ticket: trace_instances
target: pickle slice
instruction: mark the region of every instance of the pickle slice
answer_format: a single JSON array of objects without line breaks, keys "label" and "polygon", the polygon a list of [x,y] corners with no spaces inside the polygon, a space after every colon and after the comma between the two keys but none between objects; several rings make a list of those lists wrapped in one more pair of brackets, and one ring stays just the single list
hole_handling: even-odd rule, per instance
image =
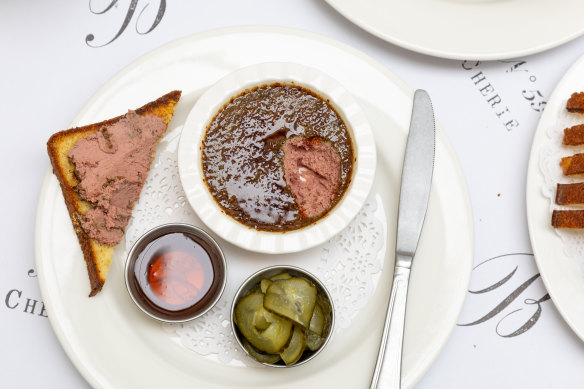
[{"label": "pickle slice", "polygon": [[331,320],[332,308],[328,299],[319,293],[317,296],[317,301],[309,328],[306,332],[306,336],[307,348],[312,351],[318,350],[324,343],[331,330]]},{"label": "pickle slice", "polygon": [[290,319],[308,329],[316,301],[317,293],[316,287],[305,279],[301,278],[291,278],[283,280],[277,280],[272,283],[267,290],[264,300],[264,307],[273,312]]},{"label": "pickle slice", "polygon": [[320,335],[324,337],[330,332],[332,323],[331,324],[332,316],[332,308],[331,303],[328,298],[323,295],[320,292],[317,296],[317,305],[319,305],[322,310],[324,321],[322,333]]},{"label": "pickle slice", "polygon": [[320,336],[322,335],[325,323],[325,319],[323,311],[319,302],[318,301],[314,308],[314,309],[309,325],[309,330],[315,333]]},{"label": "pickle slice", "polygon": [[262,363],[268,363],[272,364],[278,362],[281,358],[279,354],[270,354],[264,353],[258,350],[245,339],[244,339],[243,343],[244,347],[253,358]]},{"label": "pickle slice", "polygon": [[272,280],[266,279],[262,279],[260,283],[260,286],[261,292],[265,294],[268,288],[273,282]]},{"label": "pickle slice", "polygon": [[286,273],[280,273],[270,277],[271,282],[272,281],[276,281],[278,280],[289,279],[293,277],[290,274]]},{"label": "pickle slice", "polygon": [[254,293],[246,296],[237,303],[235,310],[235,322],[244,337],[255,347],[259,350],[271,354],[279,353],[287,343],[290,337],[292,330],[292,321],[274,314],[264,308],[264,295],[260,293]]},{"label": "pickle slice", "polygon": [[309,329],[306,333],[306,344],[309,349],[309,350],[314,351],[318,350],[324,343],[325,340],[326,339],[311,331]]},{"label": "pickle slice", "polygon": [[302,355],[306,347],[306,338],[303,329],[299,326],[295,325],[294,330],[292,336],[288,345],[280,354],[280,356],[286,365],[290,365],[296,362]]},{"label": "pickle slice", "polygon": [[317,304],[321,306],[322,311],[326,322],[326,319],[330,318],[332,312],[332,308],[330,302],[327,297],[326,298],[323,294],[319,293],[317,296]]},{"label": "pickle slice", "polygon": [[264,309],[263,310],[259,310],[255,312],[252,321],[254,329],[255,329],[260,332],[264,331],[269,328],[269,327],[272,323],[271,322],[271,317],[270,316],[265,314],[266,312],[270,313]]}]

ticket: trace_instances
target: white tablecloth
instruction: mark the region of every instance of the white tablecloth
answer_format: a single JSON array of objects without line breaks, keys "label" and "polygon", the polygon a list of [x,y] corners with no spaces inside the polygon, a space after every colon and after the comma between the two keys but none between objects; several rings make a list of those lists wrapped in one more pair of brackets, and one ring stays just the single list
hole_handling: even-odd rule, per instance
[{"label": "white tablecloth", "polygon": [[[0,169],[3,180],[0,232],[4,255],[0,277],[0,370],[3,389],[43,387],[79,388],[88,386],[65,354],[52,331],[36,279],[34,252],[35,210],[42,178],[49,164],[44,144],[52,133],[67,128],[75,115],[102,84],[127,64],[151,50],[176,38],[219,27],[263,24],[291,27],[315,32],[351,45],[382,63],[414,89],[425,88],[432,97],[437,119],[442,125],[460,158],[470,191],[474,215],[476,247],[470,291],[484,290],[518,267],[516,272],[506,284],[488,293],[468,293],[463,311],[444,350],[416,387],[421,388],[580,388],[584,379],[584,346],[563,321],[546,293],[532,255],[526,223],[525,182],[531,142],[543,105],[562,75],[584,51],[584,37],[543,53],[510,61],[483,62],[446,60],[413,53],[382,41],[351,24],[323,1],[311,0],[232,0],[211,2],[168,2],[160,23],[150,31],[160,3],[140,1],[126,27],[122,29],[131,1],[121,1],[106,13],[98,14],[110,1],[44,2],[4,1],[0,3],[0,112],[3,116]],[[520,293],[512,293],[524,283],[528,287]],[[509,294],[513,297],[508,305],[501,304]]]}]

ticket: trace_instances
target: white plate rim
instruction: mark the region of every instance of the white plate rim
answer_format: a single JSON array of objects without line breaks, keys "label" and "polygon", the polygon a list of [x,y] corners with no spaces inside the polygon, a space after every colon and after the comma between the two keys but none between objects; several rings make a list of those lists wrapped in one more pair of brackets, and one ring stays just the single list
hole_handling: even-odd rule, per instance
[{"label": "white plate rim", "polygon": [[[452,176],[448,178],[460,186],[455,194],[458,202],[463,211],[457,215],[452,215],[459,225],[463,226],[462,231],[467,237],[460,245],[459,251],[464,252],[457,267],[460,272],[456,282],[457,290],[455,301],[450,301],[449,306],[456,315],[452,319],[451,325],[446,329],[434,350],[421,358],[422,366],[417,368],[417,374],[406,383],[406,387],[411,387],[429,368],[445,344],[454,328],[464,302],[469,283],[474,251],[474,231],[470,198],[461,166],[451,145],[438,126],[438,142],[448,156],[447,164]],[[190,40],[197,40],[244,32],[267,34],[285,34],[294,37],[309,39],[321,44],[326,44],[346,52],[378,70],[406,96],[410,96],[414,93],[399,79],[387,69],[369,57],[354,49],[339,42],[311,33],[294,29],[268,26],[249,26],[225,28],[204,32],[188,36],[166,44],[152,51],[128,65],[102,86],[78,113],[73,122],[77,123],[82,116],[88,111],[99,97],[113,84],[138,64],[156,55],[160,52]],[[37,268],[39,275],[39,282],[48,310],[54,313],[58,311],[53,309],[58,302],[51,301],[50,295],[49,280],[42,275],[45,269],[44,265],[41,227],[43,199],[49,186],[57,184],[49,167],[42,186],[37,211],[37,222],[35,228],[35,253]],[[56,313],[48,317],[53,329],[67,354],[81,374],[95,387],[100,387],[96,378],[92,375],[90,367],[85,365],[82,361],[76,358],[80,345],[70,344],[66,333],[67,325],[60,322]]]},{"label": "white plate rim", "polygon": [[[568,282],[565,278],[574,274],[582,275],[582,271],[573,257],[569,257],[564,250],[562,241],[551,225],[550,200],[542,194],[542,189],[545,184],[544,177],[539,167],[542,149],[550,140],[547,134],[548,129],[552,126],[556,117],[565,112],[565,104],[571,93],[582,90],[584,84],[580,81],[584,72],[584,56],[580,56],[571,66],[556,86],[548,101],[543,113],[537,126],[533,141],[528,165],[526,191],[526,209],[529,234],[535,260],[545,287],[558,311],[568,325],[580,339],[584,341],[584,311],[581,302],[584,297],[584,286],[579,286]],[[584,280],[580,280],[580,284],[584,284]]]},{"label": "white plate rim", "polygon": [[[533,28],[533,20],[524,14],[516,15],[517,25],[513,28],[498,31],[494,24],[477,22],[472,30],[465,29],[463,33],[459,34],[461,40],[445,39],[440,34],[445,25],[457,26],[457,18],[466,19],[476,17],[477,12],[484,13],[489,11],[488,5],[482,4],[489,1],[469,0],[440,1],[440,5],[449,9],[442,14],[453,14],[457,17],[447,21],[443,21],[438,17],[430,19],[430,26],[426,20],[425,30],[432,30],[437,43],[430,45],[421,43],[411,36],[396,34],[384,28],[384,24],[375,23],[373,13],[394,13],[397,17],[387,21],[388,24],[398,20],[406,24],[419,25],[420,21],[410,19],[407,12],[402,11],[424,6],[421,1],[400,2],[396,8],[394,0],[392,8],[378,9],[374,6],[358,3],[358,7],[367,14],[357,15],[352,7],[351,0],[325,0],[330,6],[351,22],[374,36],[408,50],[436,57],[457,60],[499,60],[510,59],[539,53],[564,44],[584,34],[584,24],[574,24],[570,32],[562,35],[554,35],[553,29],[548,29],[551,33],[544,40],[524,43],[520,42],[513,42],[514,46],[504,50],[493,48],[474,51],[465,48],[468,44],[462,42],[462,36],[469,36],[467,42],[480,42],[477,32],[484,33],[488,30],[496,35],[492,39],[498,42],[505,38],[507,43],[519,37],[523,37],[527,34],[518,34],[517,31]],[[573,7],[559,5],[555,2],[540,3],[545,7],[549,5],[548,12],[558,12],[564,9],[573,11]],[[492,15],[482,15],[487,20],[495,21],[497,14],[506,11],[498,9],[492,11]],[[468,11],[472,3],[484,7],[479,11],[474,9],[475,15]],[[499,2],[496,7],[505,7],[507,2]],[[425,0],[437,3],[440,0]]]}]

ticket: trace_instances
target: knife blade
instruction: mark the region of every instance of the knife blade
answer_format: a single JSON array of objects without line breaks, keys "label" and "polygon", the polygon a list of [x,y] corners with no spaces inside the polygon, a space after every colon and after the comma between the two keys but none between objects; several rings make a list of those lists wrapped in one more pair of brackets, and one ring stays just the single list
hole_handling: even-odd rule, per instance
[{"label": "knife blade", "polygon": [[410,271],[417,248],[428,205],[434,166],[435,144],[435,127],[433,110],[430,98],[427,92],[423,90],[416,90],[413,102],[412,114],[403,165],[398,210],[394,276],[379,353],[370,388],[381,387],[395,389],[401,387],[401,362],[406,305]]}]

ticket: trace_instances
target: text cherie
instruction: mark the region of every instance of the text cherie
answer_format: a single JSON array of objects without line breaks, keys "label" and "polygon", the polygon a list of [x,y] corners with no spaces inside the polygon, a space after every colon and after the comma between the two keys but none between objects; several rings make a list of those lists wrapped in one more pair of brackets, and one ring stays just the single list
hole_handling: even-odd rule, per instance
[{"label": "text cherie", "polygon": [[506,129],[510,131],[519,126],[519,122],[511,116],[511,112],[507,106],[503,102],[501,97],[482,71],[477,70],[481,63],[480,61],[462,61],[462,68],[467,71],[472,71],[471,80],[477,88],[479,92],[485,99],[497,116],[503,123]]}]

